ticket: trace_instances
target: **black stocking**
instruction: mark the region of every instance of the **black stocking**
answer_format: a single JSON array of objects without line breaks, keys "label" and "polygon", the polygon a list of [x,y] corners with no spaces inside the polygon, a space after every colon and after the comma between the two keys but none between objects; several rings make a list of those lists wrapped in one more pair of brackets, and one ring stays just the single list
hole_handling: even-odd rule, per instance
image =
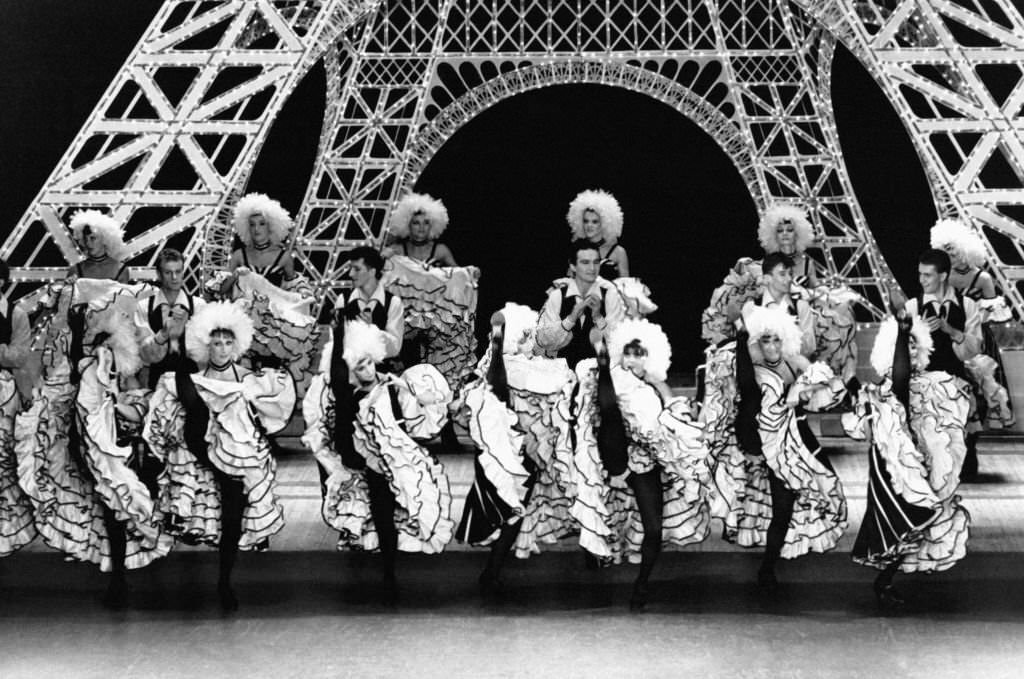
[{"label": "black stocking", "polygon": [[767,574],[774,573],[775,564],[780,557],[781,552],[793,513],[796,499],[796,494],[787,487],[782,480],[769,470],[769,476],[772,507],[772,518],[767,531],[765,552],[760,571]]},{"label": "black stocking", "polygon": [[230,587],[230,579],[237,557],[242,530],[242,519],[246,501],[243,485],[241,481],[215,469],[214,474],[218,484],[221,498],[221,533],[219,545],[219,586],[224,587]]},{"label": "black stocking", "polygon": [[394,520],[396,501],[385,476],[367,468],[364,473],[368,485],[371,516],[378,534],[383,578],[386,585],[393,585],[395,578],[395,571],[397,552],[398,533]]},{"label": "black stocking", "polygon": [[639,573],[635,582],[635,588],[646,585],[662,547],[662,529],[664,502],[660,467],[655,465],[655,468],[642,474],[631,473],[627,479],[628,484],[634,493],[641,518],[644,534],[641,549],[641,564]]},{"label": "black stocking", "polygon": [[105,605],[112,608],[122,608],[125,604],[125,583],[127,539],[124,522],[118,520],[112,508],[103,505],[103,518],[110,548],[111,570],[111,579],[104,601]]},{"label": "black stocking", "polygon": [[[523,518],[521,517],[513,523],[505,523],[500,530],[499,537],[492,543],[486,567],[481,577],[481,581],[495,582],[499,580],[500,574],[508,555],[511,551],[522,528]],[[528,482],[528,489],[522,504],[528,508],[537,477],[532,474]]]}]

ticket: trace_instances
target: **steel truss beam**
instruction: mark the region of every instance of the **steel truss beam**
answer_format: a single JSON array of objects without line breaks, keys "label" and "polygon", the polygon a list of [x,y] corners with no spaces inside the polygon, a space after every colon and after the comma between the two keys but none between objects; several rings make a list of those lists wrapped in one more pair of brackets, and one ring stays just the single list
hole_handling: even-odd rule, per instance
[{"label": "steel truss beam", "polygon": [[[1024,99],[1020,75],[1024,25],[1010,0],[916,0],[877,2],[791,0],[226,0],[219,2],[168,0],[10,238],[0,248],[21,280],[47,280],[78,257],[62,223],[70,209],[86,206],[110,207],[128,226],[133,265],[151,264],[156,246],[177,237],[191,262],[212,269],[225,265],[232,240],[226,215],[244,188],[267,131],[294,85],[319,58],[326,62],[328,98],[317,158],[300,214],[296,253],[330,300],[337,286],[338,255],[358,243],[379,242],[389,209],[454,131],[491,105],[530,89],[580,81],[628,88],[665,102],[700,125],[727,152],[759,207],[779,199],[808,205],[821,243],[823,271],[851,282],[877,314],[884,304],[889,273],[856,200],[842,159],[832,114],[830,68],[836,39],[864,63],[907,123],[941,212],[969,214],[986,235],[992,267],[1020,313],[1024,310],[1019,286],[1024,277],[1024,199],[1020,113]],[[185,164],[195,175],[168,188],[163,180],[168,168]],[[993,161],[1018,180],[1012,187],[990,185]],[[1009,73],[1018,75],[1009,89],[992,84]],[[191,287],[200,282],[192,266]]]}]

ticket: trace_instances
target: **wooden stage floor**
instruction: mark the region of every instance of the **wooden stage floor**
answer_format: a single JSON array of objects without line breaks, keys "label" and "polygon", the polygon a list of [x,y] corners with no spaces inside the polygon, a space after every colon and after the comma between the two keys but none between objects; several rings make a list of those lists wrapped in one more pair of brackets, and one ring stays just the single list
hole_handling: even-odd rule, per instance
[{"label": "wooden stage floor", "polygon": [[[701,546],[666,552],[655,571],[651,602],[643,614],[630,614],[626,607],[635,567],[626,566],[587,571],[577,547],[570,542],[526,561],[512,561],[505,572],[508,595],[501,604],[481,603],[475,584],[485,553],[456,545],[440,556],[402,555],[399,562],[401,598],[395,607],[376,600],[374,556],[334,552],[334,535],[320,522],[317,474],[309,453],[292,452],[280,458],[280,489],[288,523],[266,554],[242,553],[235,573],[241,610],[226,616],[217,607],[215,550],[183,547],[145,571],[129,574],[133,590],[130,609],[111,613],[98,605],[106,580],[93,566],[67,562],[38,543],[0,562],[0,678],[28,677],[525,677],[1018,677],[1024,675],[1024,456],[1018,439],[985,439],[982,446],[982,482],[961,486],[973,523],[968,557],[950,571],[932,576],[903,577],[898,582],[910,603],[898,615],[878,612],[869,586],[874,573],[851,563],[847,555],[863,511],[866,470],[864,447],[841,439],[825,439],[850,499],[851,528],[836,552],[780,564],[780,592],[769,598],[753,585],[759,553],[735,548],[712,536]],[[470,456],[444,456],[460,505],[471,478]]]}]

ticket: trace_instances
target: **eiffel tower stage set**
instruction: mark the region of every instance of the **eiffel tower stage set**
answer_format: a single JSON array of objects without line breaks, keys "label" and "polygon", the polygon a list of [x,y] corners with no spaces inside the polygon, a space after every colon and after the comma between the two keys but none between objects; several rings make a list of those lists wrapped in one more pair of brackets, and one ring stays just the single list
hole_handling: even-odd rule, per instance
[{"label": "eiffel tower stage set", "polygon": [[[813,255],[821,276],[845,282],[862,296],[861,355],[866,356],[894,277],[859,202],[841,150],[833,107],[833,59],[838,46],[855,56],[903,123],[940,217],[962,218],[983,239],[989,271],[1017,319],[1024,318],[1024,16],[1017,0],[165,0],[24,214],[0,245],[13,275],[8,297],[28,301],[81,257],[67,226],[72,211],[85,208],[105,209],[123,226],[132,275],[145,280],[161,247],[171,243],[183,252],[189,290],[228,265],[234,237],[230,218],[281,110],[311,69],[323,67],[327,79],[323,124],[290,249],[328,309],[343,288],[343,253],[356,246],[381,244],[390,211],[452,137],[481,113],[517,95],[559,85],[590,84],[629,90],[663,103],[699,127],[730,161],[758,210],[782,200],[807,206],[819,248]],[[791,565],[785,601],[765,602],[749,590],[756,557],[712,537],[697,549],[667,553],[658,569],[660,607],[640,622],[620,611],[628,576],[581,572],[582,558],[571,544],[511,568],[513,600],[500,609],[482,608],[473,593],[482,556],[460,548],[442,557],[408,559],[404,604],[390,610],[365,601],[360,557],[333,552],[335,536],[321,521],[316,466],[295,438],[283,438],[279,477],[289,524],[268,553],[242,560],[239,590],[246,605],[237,619],[221,620],[210,596],[189,590],[191,582],[212,582],[215,553],[187,547],[151,580],[139,582],[139,608],[111,615],[94,604],[103,579],[90,565],[60,563],[60,556],[34,545],[0,564],[0,675],[9,676],[160,676],[200,674],[268,676],[510,676],[528,671],[539,676],[673,676],[696,671],[706,676],[1020,676],[1019,615],[1024,598],[1024,458],[1017,430],[982,436],[980,481],[960,487],[973,521],[969,556],[955,569],[918,585],[919,606],[897,618],[877,617],[863,570],[848,563],[855,522],[834,554]],[[865,446],[841,437],[835,417],[816,421],[847,490],[854,522],[863,516],[867,467]],[[1024,407],[1024,347],[1007,343],[1001,355],[1016,408]],[[464,499],[472,477],[472,456],[447,455],[454,497]]]}]

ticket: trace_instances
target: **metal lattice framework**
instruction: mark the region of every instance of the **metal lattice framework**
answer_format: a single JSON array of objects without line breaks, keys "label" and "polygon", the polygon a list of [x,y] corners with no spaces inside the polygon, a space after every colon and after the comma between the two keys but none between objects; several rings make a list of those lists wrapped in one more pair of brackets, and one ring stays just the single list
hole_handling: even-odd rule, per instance
[{"label": "metal lattice framework", "polygon": [[700,125],[729,156],[759,208],[775,200],[799,201],[809,206],[822,246],[821,266],[862,292],[876,312],[884,305],[888,271],[854,195],[840,152],[830,100],[832,55],[837,39],[862,61],[899,112],[916,147],[941,214],[969,214],[987,238],[991,266],[1019,313],[1024,314],[1024,183],[1021,110],[1024,103],[1024,23],[1012,0],[440,0],[224,0],[220,2],[168,0],[14,232],[0,249],[21,281],[41,281],[63,274],[63,263],[79,258],[62,222],[70,208],[108,206],[127,226],[133,265],[147,265],[165,240],[181,240],[196,286],[199,272],[225,266],[231,246],[228,212],[243,190],[267,132],[282,104],[311,65],[323,58],[327,75],[327,108],[315,166],[299,216],[295,254],[330,300],[338,289],[338,256],[357,243],[380,242],[388,211],[401,192],[411,187],[437,150],[463,125],[489,106],[528,90],[568,83],[592,83],[626,88],[662,101]]}]

